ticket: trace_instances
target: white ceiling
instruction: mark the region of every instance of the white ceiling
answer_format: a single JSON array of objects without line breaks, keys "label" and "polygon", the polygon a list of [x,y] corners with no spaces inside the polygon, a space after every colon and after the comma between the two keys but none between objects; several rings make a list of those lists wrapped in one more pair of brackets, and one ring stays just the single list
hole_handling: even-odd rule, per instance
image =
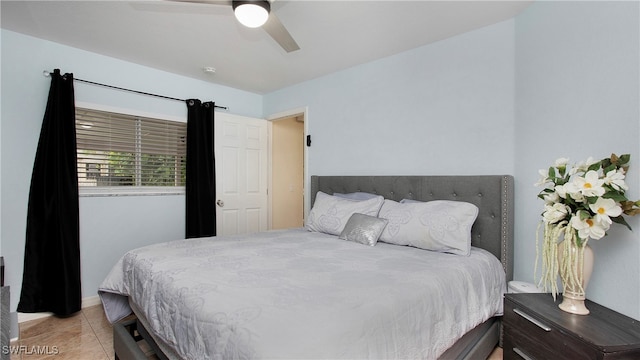
[{"label": "white ceiling", "polygon": [[[272,9],[302,49],[288,54],[262,29],[248,29],[236,22],[230,6],[166,1],[162,0],[144,1],[2,1],[0,11],[2,28],[177,74],[261,94],[273,91],[343,69],[395,54],[514,17],[534,0],[494,1],[386,1],[366,0],[336,1],[280,0],[273,2]],[[217,71],[212,75],[204,73],[203,67],[213,67]]]}]

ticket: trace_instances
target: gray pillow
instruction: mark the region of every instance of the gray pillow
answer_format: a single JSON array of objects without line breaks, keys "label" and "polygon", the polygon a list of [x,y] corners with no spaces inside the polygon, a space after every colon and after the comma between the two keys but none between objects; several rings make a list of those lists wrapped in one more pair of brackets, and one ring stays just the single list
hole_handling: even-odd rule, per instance
[{"label": "gray pillow", "polygon": [[374,198],[376,198],[381,195],[378,195],[374,194],[365,192],[354,192],[350,193],[335,193],[332,195],[339,197],[354,200],[360,201],[364,200],[368,200]]},{"label": "gray pillow", "polygon": [[388,222],[388,220],[358,213],[354,213],[349,219],[339,237],[340,239],[357,242],[363,244],[371,246],[375,246],[379,238]]}]

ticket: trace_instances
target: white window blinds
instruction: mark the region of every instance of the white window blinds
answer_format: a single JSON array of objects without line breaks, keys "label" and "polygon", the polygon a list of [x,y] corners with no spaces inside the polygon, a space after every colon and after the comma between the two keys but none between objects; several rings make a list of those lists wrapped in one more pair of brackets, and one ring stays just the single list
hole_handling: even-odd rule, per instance
[{"label": "white window blinds", "polygon": [[184,187],[186,152],[186,123],[116,113],[76,107],[76,127],[79,187]]}]

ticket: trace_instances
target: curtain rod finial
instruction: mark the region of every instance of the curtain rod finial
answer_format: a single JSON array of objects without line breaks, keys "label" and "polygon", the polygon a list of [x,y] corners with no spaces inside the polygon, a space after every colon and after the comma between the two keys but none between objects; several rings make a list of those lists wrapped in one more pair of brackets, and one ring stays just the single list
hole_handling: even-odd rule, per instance
[{"label": "curtain rod finial", "polygon": [[43,76],[46,77],[50,77],[50,72],[48,70],[44,70],[43,72]]}]

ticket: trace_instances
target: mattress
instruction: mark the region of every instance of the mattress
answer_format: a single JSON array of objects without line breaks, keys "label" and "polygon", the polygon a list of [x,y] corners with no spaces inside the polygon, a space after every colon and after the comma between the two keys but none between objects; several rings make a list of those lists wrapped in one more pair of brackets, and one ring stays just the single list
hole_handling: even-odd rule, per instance
[{"label": "mattress", "polygon": [[505,291],[505,274],[499,259],[483,249],[473,248],[470,256],[459,256],[378,242],[374,247],[341,240],[336,236],[299,229],[291,229],[236,236],[190,239],[157,244],[130,251],[121,258],[101,285],[99,291],[109,321],[116,321],[130,313],[129,300],[143,314],[149,330],[180,359],[311,359],[316,358],[349,359],[436,358],[467,332],[491,317],[502,314],[502,297]]}]

